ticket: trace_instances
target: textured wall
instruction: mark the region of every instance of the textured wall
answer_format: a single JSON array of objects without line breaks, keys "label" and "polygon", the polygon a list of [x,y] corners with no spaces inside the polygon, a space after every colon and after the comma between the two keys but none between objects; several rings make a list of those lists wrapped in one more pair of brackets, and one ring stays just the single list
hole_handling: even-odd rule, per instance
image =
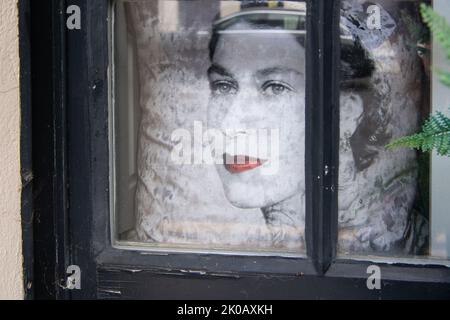
[{"label": "textured wall", "polygon": [[0,0],[0,7],[0,299],[19,299],[23,298],[22,271],[22,242],[21,219],[21,206],[20,199],[21,191],[20,168],[20,115],[19,92],[19,60],[18,37],[18,15],[17,0]]}]

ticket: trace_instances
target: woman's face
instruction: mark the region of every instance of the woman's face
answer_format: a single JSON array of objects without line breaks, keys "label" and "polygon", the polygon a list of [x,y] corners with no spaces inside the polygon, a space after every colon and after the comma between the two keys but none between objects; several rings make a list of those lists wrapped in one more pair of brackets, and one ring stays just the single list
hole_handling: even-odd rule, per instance
[{"label": "woman's face", "polygon": [[217,169],[223,184],[226,197],[233,205],[243,208],[262,208],[278,203],[304,190],[304,183],[305,77],[305,51],[293,34],[264,32],[252,32],[251,27],[241,25],[238,29],[247,31],[232,33],[225,33],[220,35],[212,60],[212,64],[208,72],[211,91],[208,115],[208,127],[219,130],[225,141],[225,150],[215,154],[224,160],[224,164],[217,165]]}]

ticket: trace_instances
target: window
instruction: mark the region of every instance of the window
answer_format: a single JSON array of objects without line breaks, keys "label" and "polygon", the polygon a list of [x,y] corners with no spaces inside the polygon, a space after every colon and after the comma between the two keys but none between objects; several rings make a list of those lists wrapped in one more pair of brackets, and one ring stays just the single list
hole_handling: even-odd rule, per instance
[{"label": "window", "polygon": [[[422,21],[419,10],[420,1],[393,1],[388,5],[383,1],[377,1],[362,5],[359,1],[342,1],[341,20],[354,42],[342,44],[342,66],[340,112],[339,179],[339,240],[338,249],[340,254],[361,256],[369,254],[394,258],[420,256],[448,259],[449,254],[446,237],[448,230],[448,219],[442,204],[446,201],[441,192],[446,189],[439,176],[446,175],[450,164],[448,157],[441,157],[408,149],[389,150],[385,146],[394,139],[417,132],[431,112],[438,110],[438,100],[445,92],[431,71],[431,53],[436,54],[441,50],[431,39],[430,32]],[[374,26],[369,25],[368,13],[380,16],[378,21],[373,20]],[[436,56],[432,63],[442,66],[446,61]],[[439,1],[435,1],[434,6],[442,5]]]},{"label": "window", "polygon": [[[115,206],[115,228],[113,236],[119,246],[146,244],[147,248],[212,249],[290,253],[305,253],[305,153],[311,152],[305,148],[306,3],[301,1],[263,2],[215,1],[207,5],[202,1],[116,1],[114,15],[114,125],[112,133],[116,174],[112,187]],[[388,6],[382,1],[370,4],[347,0],[341,2],[341,74],[338,203],[338,252],[342,255],[436,256],[437,243],[445,238],[445,233],[430,232],[431,204],[429,189],[437,187],[430,175],[430,155],[406,149],[388,150],[385,146],[394,139],[417,131],[431,111],[430,53],[419,50],[430,47],[430,35],[420,16],[419,1],[395,1]],[[445,213],[435,211],[433,221],[445,219]],[[445,171],[446,159],[440,159],[440,171]],[[439,256],[447,258],[446,249]]]},{"label": "window", "polygon": [[116,232],[112,237],[119,237],[118,243],[148,243],[154,249],[160,246],[181,248],[247,250],[300,254],[305,252],[304,227],[305,221],[305,65],[306,3],[288,1],[274,5],[245,3],[237,1],[117,1],[115,5],[114,34],[115,89],[114,122],[116,126],[113,130],[116,171],[115,187],[116,191]]},{"label": "window", "polygon": [[[446,184],[450,159],[402,148],[389,150],[384,147],[395,138],[416,132],[428,116],[438,110],[446,111],[448,89],[440,84],[433,66],[445,68],[446,60],[439,45],[430,36],[420,16],[419,4],[426,1],[338,0],[292,1],[224,1],[76,0],[82,16],[81,29],[67,30],[64,14],[67,3],[55,1],[47,6],[30,4],[32,20],[32,75],[33,106],[52,101],[53,109],[32,107],[40,112],[33,115],[34,159],[45,160],[45,165],[34,169],[36,186],[45,185],[47,198],[34,202],[35,272],[47,272],[36,284],[38,296],[64,298],[232,298],[237,299],[447,297],[450,280]],[[82,290],[64,291],[65,270],[71,265],[78,265],[82,272]],[[374,265],[381,268],[382,289],[369,291],[366,283],[368,267]],[[443,0],[431,3],[443,16],[450,13]],[[49,130],[46,136],[39,133],[39,127]]]}]

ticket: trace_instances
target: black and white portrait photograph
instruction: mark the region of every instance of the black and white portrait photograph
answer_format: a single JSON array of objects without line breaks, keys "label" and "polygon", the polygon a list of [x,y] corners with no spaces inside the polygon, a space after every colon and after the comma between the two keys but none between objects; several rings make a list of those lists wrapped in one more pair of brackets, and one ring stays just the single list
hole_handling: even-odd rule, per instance
[{"label": "black and white portrait photograph", "polygon": [[[306,26],[307,4],[301,1],[264,2],[244,1],[138,1],[118,3],[115,22],[118,41],[125,41],[128,49],[116,56],[116,117],[119,131],[115,141],[122,146],[122,139],[127,139],[118,161],[119,180],[129,186],[119,190],[117,231],[123,240],[161,245],[232,250],[256,250],[305,254],[305,196],[306,176],[305,157],[308,153],[305,140],[306,113]],[[428,199],[419,192],[421,180],[429,171],[413,150],[404,149],[388,150],[385,146],[395,139],[416,132],[429,108],[423,88],[428,86],[429,63],[417,53],[417,44],[425,41],[414,29],[420,22],[416,3],[379,1],[374,17],[370,17],[370,4],[359,0],[342,1],[340,13],[340,81],[338,199],[338,249],[343,254],[421,254],[428,241],[428,213],[423,208]],[[121,127],[129,130],[132,122],[133,135],[121,138]]]}]

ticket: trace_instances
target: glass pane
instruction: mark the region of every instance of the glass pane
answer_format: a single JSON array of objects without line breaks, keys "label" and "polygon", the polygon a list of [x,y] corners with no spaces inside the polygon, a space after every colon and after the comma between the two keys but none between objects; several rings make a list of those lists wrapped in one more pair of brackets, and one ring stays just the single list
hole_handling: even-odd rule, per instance
[{"label": "glass pane", "polygon": [[[420,15],[420,4],[427,1],[343,0],[341,8],[342,50],[341,71],[339,193],[339,237],[338,250],[341,255],[362,256],[366,255],[406,257],[416,256],[448,258],[450,250],[448,236],[450,225],[448,210],[448,190],[443,179],[449,181],[450,158],[406,148],[387,149],[386,145],[398,138],[418,132],[430,113],[448,106],[449,88],[440,85],[432,72],[430,48],[434,59],[433,66],[444,67],[450,63],[443,58],[439,46],[431,41],[430,34]],[[434,1],[441,14],[445,13],[450,17],[450,7],[444,5],[444,1]]]},{"label": "glass pane", "polygon": [[116,1],[113,26],[114,50],[113,162],[115,171],[112,187],[114,195],[113,243],[122,247],[129,246],[149,249],[202,250],[219,250],[249,252],[272,252],[298,255],[304,253],[305,179],[304,170],[305,138],[305,31],[306,5],[300,1],[197,1]]}]

